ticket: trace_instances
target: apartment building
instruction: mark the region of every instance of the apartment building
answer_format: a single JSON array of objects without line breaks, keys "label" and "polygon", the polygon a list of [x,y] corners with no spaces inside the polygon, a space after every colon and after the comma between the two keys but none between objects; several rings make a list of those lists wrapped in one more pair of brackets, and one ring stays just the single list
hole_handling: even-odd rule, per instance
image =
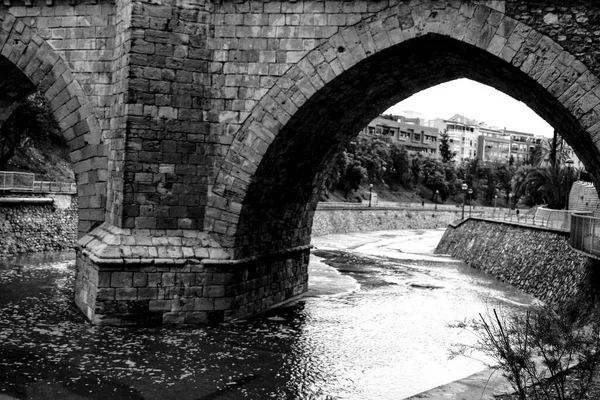
[{"label": "apartment building", "polygon": [[389,137],[393,140],[404,145],[407,151],[414,153],[419,153],[425,156],[435,158],[439,157],[439,133],[437,129],[431,126],[427,126],[420,118],[409,118],[402,116],[380,116],[369,123],[360,133],[364,135],[379,135]]},{"label": "apartment building", "polygon": [[531,152],[535,149],[536,146],[541,145],[543,137],[534,135],[534,134],[505,129],[504,131],[510,138],[510,155],[513,159],[516,166],[522,164],[529,160]]},{"label": "apartment building", "polygon": [[[512,159],[515,165],[520,165],[529,161],[531,153],[538,146],[548,146],[548,138],[538,135],[504,128],[490,127],[485,124],[458,114],[446,119],[425,120],[421,118],[418,113],[409,113],[403,116],[387,115],[378,117],[372,121],[360,133],[364,135],[379,135],[388,137],[392,140],[404,145],[407,150],[412,153],[419,153],[429,157],[439,158],[439,147],[440,133],[445,130],[448,134],[450,151],[456,153],[455,161],[460,162],[476,158],[484,162],[508,162]],[[570,146],[559,138],[559,148],[563,148],[573,162],[576,169],[583,167]]]},{"label": "apartment building", "polygon": [[449,119],[435,119],[433,122],[434,127],[440,132],[447,132],[449,139],[449,149],[456,154],[456,160],[460,161],[477,157],[479,127],[477,121],[468,118],[460,114],[456,114]]},{"label": "apartment building", "polygon": [[504,133],[503,129],[487,127],[485,124],[480,124],[479,129],[478,143],[477,158],[484,162],[498,162],[505,163],[509,161],[511,145],[510,136]]}]

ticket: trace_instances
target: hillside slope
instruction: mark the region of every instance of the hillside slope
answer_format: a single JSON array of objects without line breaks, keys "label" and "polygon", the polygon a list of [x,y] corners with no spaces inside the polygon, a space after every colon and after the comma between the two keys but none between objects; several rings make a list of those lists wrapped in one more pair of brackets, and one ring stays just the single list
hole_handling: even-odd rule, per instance
[{"label": "hillside slope", "polygon": [[15,156],[10,159],[8,163],[3,169],[7,171],[28,172],[36,174],[36,180],[46,181],[69,182],[75,182],[74,175],[69,155],[69,150],[66,144],[51,140],[35,141],[29,138],[24,145],[16,151]]}]

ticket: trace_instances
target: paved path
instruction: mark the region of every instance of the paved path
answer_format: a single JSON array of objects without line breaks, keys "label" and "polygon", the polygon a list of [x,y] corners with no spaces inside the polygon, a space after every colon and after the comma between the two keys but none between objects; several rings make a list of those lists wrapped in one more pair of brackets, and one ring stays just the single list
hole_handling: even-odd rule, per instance
[{"label": "paved path", "polygon": [[499,371],[485,370],[460,380],[449,383],[410,397],[407,399],[423,399],[440,400],[444,399],[461,400],[494,400],[495,396],[513,391],[508,382]]}]

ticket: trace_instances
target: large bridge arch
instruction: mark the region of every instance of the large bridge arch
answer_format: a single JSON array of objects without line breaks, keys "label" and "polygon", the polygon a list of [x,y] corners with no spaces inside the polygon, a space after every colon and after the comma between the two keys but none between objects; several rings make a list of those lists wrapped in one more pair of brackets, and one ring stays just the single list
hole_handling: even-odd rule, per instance
[{"label": "large bridge arch", "polygon": [[106,184],[108,171],[106,146],[102,140],[100,125],[86,94],[66,63],[55,50],[30,27],[18,18],[10,14],[0,15],[0,76],[2,76],[0,102],[0,124],[4,122],[19,101],[37,89],[42,93],[57,120],[69,147],[71,159],[76,179],[79,202],[79,235],[86,233],[94,226],[105,220]]},{"label": "large bridge arch", "polygon": [[525,103],[557,129],[574,149],[600,187],[600,155],[597,136],[600,131],[600,81],[585,65],[550,38],[486,5],[456,2],[456,6],[439,9],[402,4],[382,10],[334,35],[311,51],[277,80],[256,105],[236,135],[216,178],[207,212],[206,225],[207,230],[227,220],[227,234],[222,237],[224,247],[229,247],[232,258],[253,257],[305,247],[310,243],[310,231],[321,175],[332,155],[337,151],[370,120],[388,107],[417,92],[444,81],[465,77],[490,85]]}]

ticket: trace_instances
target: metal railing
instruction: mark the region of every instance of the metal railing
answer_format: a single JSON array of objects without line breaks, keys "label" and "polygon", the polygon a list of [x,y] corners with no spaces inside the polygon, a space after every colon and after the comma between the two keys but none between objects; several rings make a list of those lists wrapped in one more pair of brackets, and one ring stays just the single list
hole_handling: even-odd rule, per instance
[{"label": "metal railing", "polygon": [[4,172],[0,171],[0,190],[7,191],[33,191],[33,186],[35,179],[35,174],[31,173]]},{"label": "metal railing", "polygon": [[72,193],[76,192],[76,184],[74,183],[57,182],[45,181],[35,181],[33,187],[33,192],[41,192],[64,193]]},{"label": "metal railing", "polygon": [[76,193],[76,184],[74,183],[43,181],[36,181],[34,173],[28,173],[0,171],[0,191],[7,192],[20,192],[53,193]]},{"label": "metal railing", "polygon": [[588,215],[584,215],[580,213],[575,213],[571,215],[571,229],[569,241],[570,246],[575,249],[596,256],[600,256],[600,218],[593,217]]},{"label": "metal railing", "polygon": [[494,219],[525,225],[529,225],[538,227],[569,231],[568,223],[561,219],[546,218],[542,218],[533,214],[521,213],[517,213],[515,209],[510,211],[490,216]]}]

